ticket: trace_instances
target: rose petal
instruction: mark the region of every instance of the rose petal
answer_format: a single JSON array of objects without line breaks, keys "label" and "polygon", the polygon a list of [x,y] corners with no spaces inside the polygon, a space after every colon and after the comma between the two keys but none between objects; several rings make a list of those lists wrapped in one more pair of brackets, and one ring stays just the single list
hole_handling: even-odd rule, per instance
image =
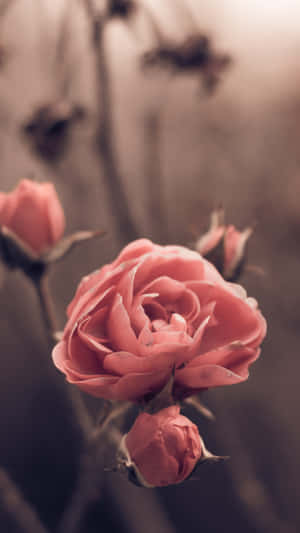
[{"label": "rose petal", "polygon": [[177,385],[191,389],[199,390],[214,387],[226,385],[230,385],[244,381],[248,377],[239,375],[221,366],[215,365],[204,365],[192,368],[188,366],[185,368],[176,372],[176,376],[175,380]]},{"label": "rose petal", "polygon": [[130,261],[134,259],[138,259],[145,254],[152,252],[156,247],[150,240],[146,239],[139,239],[127,245],[122,251],[117,258],[112,264],[112,268],[115,268],[123,263]]},{"label": "rose petal", "polygon": [[217,322],[216,326],[208,328],[202,341],[201,352],[204,353],[225,345],[236,340],[242,341],[246,345],[252,343],[261,337],[262,324],[258,317],[257,312],[252,309],[245,301],[237,297],[229,290],[223,287],[203,282],[192,282],[188,285],[199,297],[200,303],[204,305],[210,301],[215,302],[214,316]]},{"label": "rose petal", "polygon": [[135,334],[131,326],[128,314],[123,304],[123,301],[121,295],[117,294],[107,321],[107,330],[110,341],[111,344],[116,351],[127,351],[137,353],[138,349],[138,342]]}]

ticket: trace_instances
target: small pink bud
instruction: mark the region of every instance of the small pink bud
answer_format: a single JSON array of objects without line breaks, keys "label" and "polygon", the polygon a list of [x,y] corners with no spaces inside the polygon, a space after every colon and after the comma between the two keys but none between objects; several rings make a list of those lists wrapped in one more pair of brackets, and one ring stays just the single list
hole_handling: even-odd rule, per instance
[{"label": "small pink bud", "polygon": [[196,425],[180,413],[180,407],[173,405],[154,414],[143,413],[138,416],[133,426],[123,441],[123,451],[126,456],[126,466],[133,471],[141,485],[148,487],[157,487],[180,483],[190,475],[201,457],[202,451],[201,439]]},{"label": "small pink bud", "polygon": [[65,220],[64,213],[53,184],[49,183],[37,183],[24,178],[18,185],[15,190],[7,194],[0,192],[0,225],[5,226],[11,231],[35,252],[39,254],[51,247],[60,239],[64,231],[65,225]]},{"label": "small pink bud", "polygon": [[217,210],[212,213],[210,229],[198,239],[195,246],[196,250],[203,256],[210,260],[220,272],[227,281],[236,281],[240,275],[245,259],[246,247],[248,240],[252,233],[251,227],[241,231],[237,230],[234,225],[225,225],[223,221],[223,210]]}]

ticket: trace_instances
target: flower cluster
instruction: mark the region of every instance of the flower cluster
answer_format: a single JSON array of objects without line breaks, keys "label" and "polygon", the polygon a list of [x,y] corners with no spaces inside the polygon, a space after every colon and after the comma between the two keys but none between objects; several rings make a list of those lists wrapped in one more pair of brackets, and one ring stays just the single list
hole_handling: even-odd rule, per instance
[{"label": "flower cluster", "polygon": [[[258,358],[261,344],[266,334],[266,323],[255,300],[249,297],[241,286],[225,280],[212,263],[203,257],[221,248],[222,272],[229,280],[238,268],[248,233],[235,230],[231,225],[227,229],[214,214],[211,229],[196,243],[196,252],[181,246],[160,246],[146,239],[139,239],[127,245],[113,262],[83,278],[68,309],[68,320],[61,339],[53,350],[53,362],[66,376],[67,380],[93,396],[114,401],[135,402],[144,410],[137,418],[131,430],[124,436],[120,449],[121,463],[126,465],[132,480],[147,487],[160,486],[180,483],[190,475],[200,462],[213,456],[207,450],[195,424],[180,413],[181,405],[189,398],[209,388],[243,382],[247,379],[250,365]],[[21,266],[25,272],[48,257],[60,257],[76,242],[93,236],[93,232],[81,232],[61,241],[65,225],[64,213],[52,184],[23,180],[12,193],[0,193],[0,252],[11,267]]]},{"label": "flower cluster", "polygon": [[158,403],[154,413],[141,413],[123,443],[126,466],[139,482],[146,486],[161,486],[179,482],[189,476],[203,454],[202,441],[195,425],[182,415],[178,405],[188,397],[212,387],[237,383],[247,380],[249,367],[259,356],[261,343],[266,333],[266,323],[254,299],[249,297],[241,286],[225,281],[212,264],[196,252],[180,246],[160,246],[142,238],[126,246],[116,260],[84,278],[68,308],[68,319],[62,339],[53,350],[54,364],[65,374],[68,381],[94,396],[111,400],[131,401],[147,408],[171,381],[172,387],[165,406]]}]

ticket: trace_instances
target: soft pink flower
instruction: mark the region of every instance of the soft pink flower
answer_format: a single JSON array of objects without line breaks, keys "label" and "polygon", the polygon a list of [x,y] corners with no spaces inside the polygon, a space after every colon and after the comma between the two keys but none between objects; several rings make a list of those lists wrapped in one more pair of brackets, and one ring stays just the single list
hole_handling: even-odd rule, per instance
[{"label": "soft pink flower", "polygon": [[225,278],[231,281],[237,279],[244,261],[247,241],[252,233],[250,228],[240,231],[236,229],[234,225],[225,225],[223,221],[223,211],[218,210],[212,213],[211,225],[208,231],[197,240],[195,248],[200,254],[212,261]]},{"label": "soft pink flower", "polygon": [[134,469],[140,483],[148,487],[163,486],[180,483],[190,475],[201,457],[202,449],[201,441],[197,426],[186,417],[180,414],[180,408],[175,405],[164,409],[153,415],[145,413],[140,414],[125,439],[125,448],[127,456],[127,466]]},{"label": "soft pink flower", "polygon": [[95,396],[110,399],[139,401],[156,393],[167,383],[174,371],[174,390],[178,399],[203,389],[242,382],[248,378],[248,367],[259,355],[259,347],[266,333],[266,323],[258,309],[256,301],[247,297],[245,290],[239,285],[225,282],[214,266],[197,253],[181,246],[160,246],[142,238],[126,246],[114,262],[83,278],[68,309],[69,318],[62,339],[55,348],[53,354],[54,363],[66,376],[68,381],[77,385],[83,390]]},{"label": "soft pink flower", "polygon": [[53,184],[49,183],[38,183],[24,178],[18,185],[15,190],[8,194],[0,192],[0,225],[5,226],[13,232],[36,252],[40,253],[55,244],[61,237],[64,231],[65,223],[64,213]]}]

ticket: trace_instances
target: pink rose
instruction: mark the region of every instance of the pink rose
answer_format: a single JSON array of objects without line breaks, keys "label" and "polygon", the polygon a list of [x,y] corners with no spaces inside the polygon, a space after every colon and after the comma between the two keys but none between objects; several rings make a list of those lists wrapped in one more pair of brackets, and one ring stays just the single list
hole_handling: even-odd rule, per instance
[{"label": "pink rose", "polygon": [[223,219],[223,211],[216,211],[212,213],[211,226],[207,233],[200,237],[196,243],[195,248],[200,254],[206,257],[215,264],[226,280],[234,281],[238,278],[245,259],[246,246],[252,231],[249,227],[242,231],[237,230],[233,225],[224,226]]},{"label": "pink rose", "polygon": [[207,388],[238,383],[247,379],[249,366],[259,355],[259,347],[266,333],[266,324],[254,299],[248,298],[244,289],[237,285],[225,282],[214,266],[197,253],[181,246],[160,246],[142,238],[126,246],[114,262],[103,267],[82,280],[68,309],[68,318],[62,340],[55,348],[53,354],[54,363],[66,376],[68,381],[77,385],[83,390],[93,395],[107,399],[141,401],[156,393],[167,383],[174,371],[174,393],[178,399]]},{"label": "pink rose", "polygon": [[64,213],[52,183],[38,183],[25,179],[18,184],[15,190],[8,194],[0,192],[0,225],[5,226],[14,233],[35,252],[39,254],[43,251],[52,246],[60,239],[64,231],[65,223]]},{"label": "pink rose", "polygon": [[164,409],[153,415],[145,413],[140,414],[124,440],[123,446],[127,457],[127,467],[133,468],[139,482],[143,485],[149,487],[165,486],[180,483],[190,475],[201,457],[202,449],[201,441],[197,426],[184,416],[180,414],[180,408],[175,405]]}]

